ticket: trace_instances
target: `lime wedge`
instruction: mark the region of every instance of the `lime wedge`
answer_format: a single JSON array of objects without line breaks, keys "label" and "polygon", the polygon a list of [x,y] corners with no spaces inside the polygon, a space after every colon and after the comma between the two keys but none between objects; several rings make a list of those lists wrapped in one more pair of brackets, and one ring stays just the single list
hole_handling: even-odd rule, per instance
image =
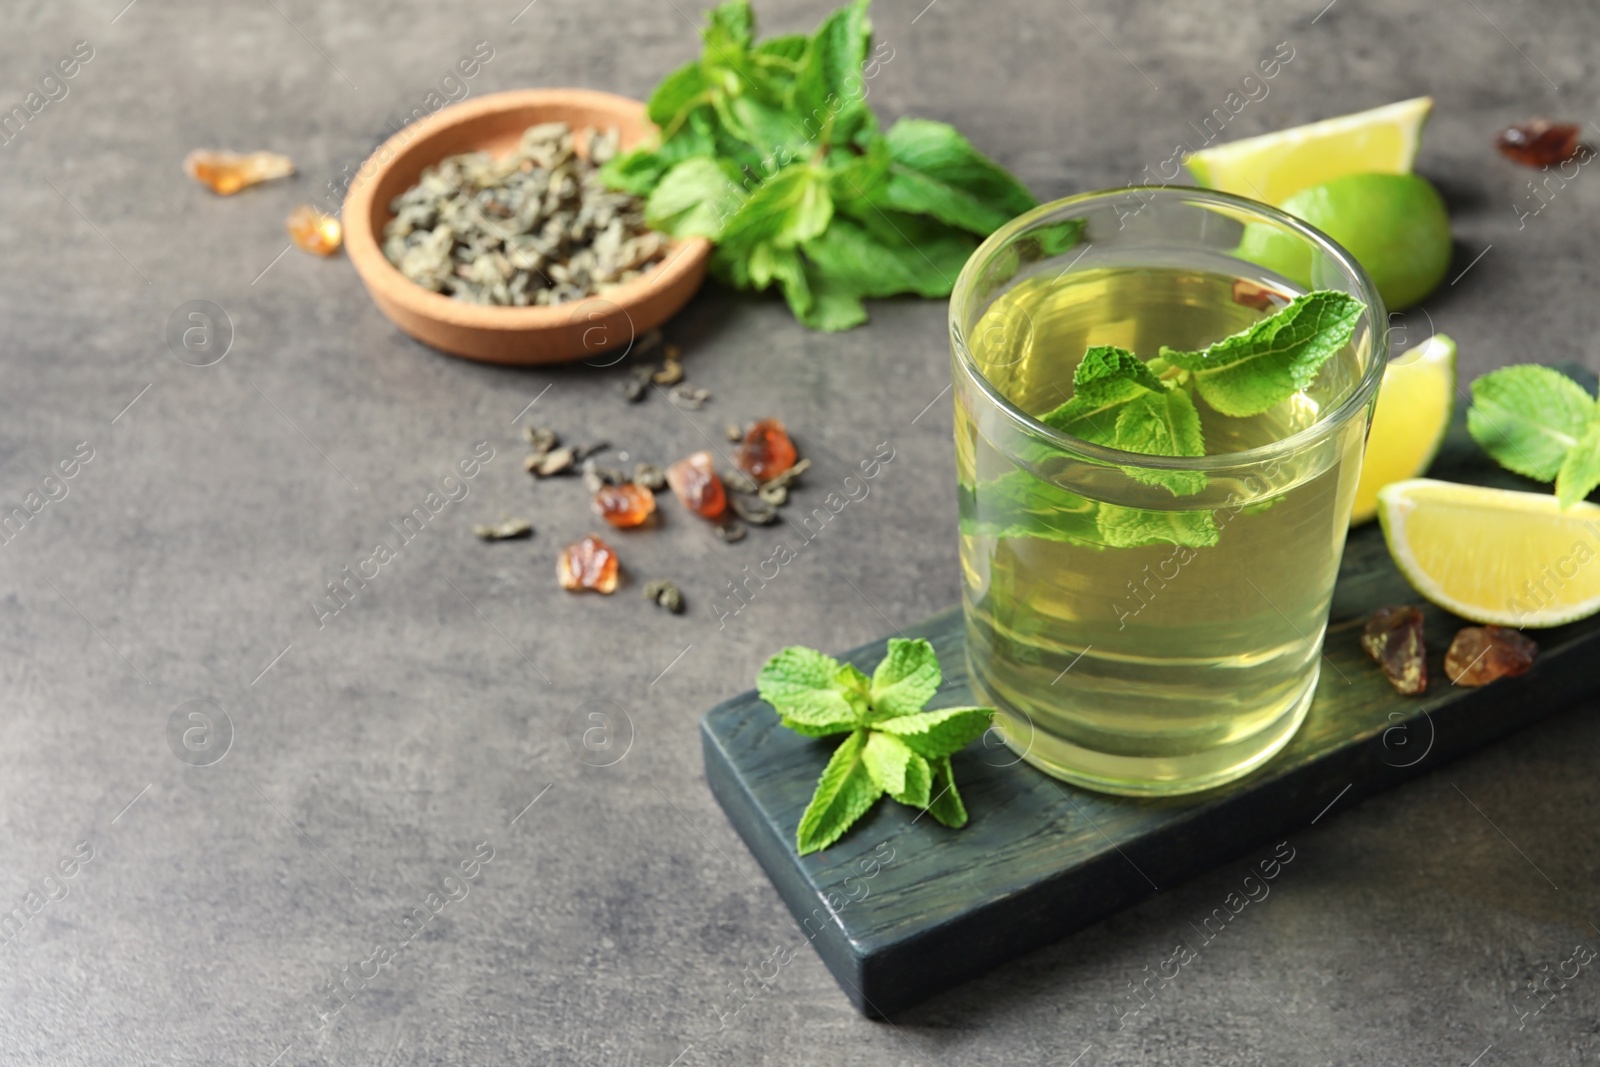
[{"label": "lime wedge", "polygon": [[1562,511],[1554,494],[1510,491],[1421,479],[1393,483],[1378,492],[1379,516],[1393,560],[1418,593],[1441,607],[1475,622],[1527,628],[1556,626],[1595,614],[1600,606],[1600,506],[1582,502]]},{"label": "lime wedge", "polygon": [[1302,189],[1351,174],[1366,173],[1410,174],[1423,128],[1434,101],[1427,96],[1208,148],[1192,154],[1185,163],[1198,184],[1277,205]]},{"label": "lime wedge", "polygon": [[1387,364],[1370,430],[1351,516],[1352,526],[1377,517],[1379,490],[1388,484],[1422,475],[1434,459],[1448,429],[1454,408],[1457,345],[1446,335],[1436,335]]}]

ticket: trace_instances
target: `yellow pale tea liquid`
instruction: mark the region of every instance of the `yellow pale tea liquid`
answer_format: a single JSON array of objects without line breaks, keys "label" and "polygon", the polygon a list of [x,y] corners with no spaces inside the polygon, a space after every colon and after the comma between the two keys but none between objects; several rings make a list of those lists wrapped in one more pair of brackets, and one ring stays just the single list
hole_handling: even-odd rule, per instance
[{"label": "yellow pale tea liquid", "polygon": [[[969,664],[975,690],[1002,712],[997,723],[1010,746],[1048,773],[1102,791],[1142,795],[1190,792],[1240,777],[1282,748],[1303,720],[1318,678],[1321,645],[1368,421],[1362,417],[1271,460],[1209,474],[1205,491],[1188,500],[1030,439],[968,385],[956,393],[956,432]],[[983,377],[1011,404],[1034,416],[1051,410],[1071,395],[1073,372],[1087,347],[1113,343],[1149,359],[1164,345],[1193,351],[1249,326],[1297,294],[1280,282],[1183,268],[1139,265],[1030,277],[1000,296],[971,331],[970,348]],[[1197,398],[1209,455],[1269,446],[1309,427],[1357,386],[1362,360],[1351,347],[1325,364],[1311,387],[1260,417],[1223,417]],[[1138,517],[1182,524],[1208,512],[1218,534],[1209,548],[1167,543],[1115,547],[1098,530],[1092,516],[1102,506],[1137,510]],[[1061,540],[1036,535],[1040,528],[1062,530]]]}]

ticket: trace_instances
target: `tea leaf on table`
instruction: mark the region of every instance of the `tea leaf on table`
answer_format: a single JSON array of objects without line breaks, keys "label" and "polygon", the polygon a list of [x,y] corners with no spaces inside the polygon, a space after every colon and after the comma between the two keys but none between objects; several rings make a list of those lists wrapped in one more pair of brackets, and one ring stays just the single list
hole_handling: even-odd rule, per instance
[{"label": "tea leaf on table", "polygon": [[1162,346],[1159,357],[1166,363],[1192,373],[1195,389],[1220,414],[1244,418],[1261,414],[1309,386],[1324,363],[1348,344],[1365,307],[1360,301],[1342,292],[1322,290],[1303,294],[1272,315],[1198,352],[1184,352]]},{"label": "tea leaf on table", "polygon": [[1596,417],[1596,402],[1582,386],[1553,368],[1535,365],[1519,365],[1502,368],[1479,377],[1471,385],[1472,404],[1468,412],[1468,428],[1472,437],[1502,466],[1526,477],[1548,482],[1556,479],[1571,449],[1584,437],[1591,421]]},{"label": "tea leaf on table", "polygon": [[862,758],[868,736],[865,730],[856,730],[833,753],[819,780],[816,791],[801,818],[797,831],[797,850],[801,856],[825,848],[839,839],[876,801],[884,791],[868,770]]}]

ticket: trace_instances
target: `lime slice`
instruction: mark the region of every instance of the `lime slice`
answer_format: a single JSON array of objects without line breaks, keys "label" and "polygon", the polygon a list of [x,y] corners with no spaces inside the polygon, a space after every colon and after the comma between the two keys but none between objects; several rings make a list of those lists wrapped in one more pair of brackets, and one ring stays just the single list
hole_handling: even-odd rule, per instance
[{"label": "lime slice", "polygon": [[1600,612],[1600,506],[1581,502],[1562,511],[1554,495],[1483,488],[1425,479],[1392,483],[1378,493],[1379,515],[1392,558],[1414,588],[1424,597],[1455,614],[1477,622],[1531,628],[1556,626]]},{"label": "lime slice", "polygon": [[1225,144],[1193,153],[1185,163],[1199,185],[1245,196],[1276,205],[1302,189],[1350,174],[1365,173],[1410,174],[1423,128],[1434,101],[1429,97],[1423,97]]},{"label": "lime slice", "polygon": [[1351,520],[1353,526],[1376,518],[1378,491],[1390,483],[1416,477],[1424,473],[1438,452],[1450,423],[1455,399],[1457,345],[1446,335],[1436,335],[1387,364],[1366,445],[1360,479],[1357,486]]}]

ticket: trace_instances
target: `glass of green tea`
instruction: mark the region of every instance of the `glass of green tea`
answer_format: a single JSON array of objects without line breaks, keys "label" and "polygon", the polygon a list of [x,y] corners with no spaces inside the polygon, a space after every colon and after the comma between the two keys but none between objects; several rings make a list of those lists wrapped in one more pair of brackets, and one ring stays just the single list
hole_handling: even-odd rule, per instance
[{"label": "glass of green tea", "polygon": [[[997,708],[996,728],[1015,753],[1051,775],[1098,791],[1131,795],[1171,795],[1208,789],[1250,773],[1286,745],[1307,714],[1319,676],[1323,638],[1371,413],[1387,357],[1386,314],[1376,288],[1349,254],[1324,235],[1279,210],[1239,197],[1191,188],[1153,187],[1080,195],[1040,207],[997,230],[969,260],[954,287],[950,308],[965,626],[970,676],[978,697]],[[1185,372],[1161,359],[1163,348],[1195,353],[1253,326],[1314,290],[1346,294],[1349,337],[1293,394],[1248,418],[1222,413],[1197,394],[1191,404],[1204,454],[1159,455],[1107,445],[1125,425],[1080,437],[1042,422],[1071,401],[1085,354],[1103,345],[1133,353],[1161,378],[1183,380]]]}]

